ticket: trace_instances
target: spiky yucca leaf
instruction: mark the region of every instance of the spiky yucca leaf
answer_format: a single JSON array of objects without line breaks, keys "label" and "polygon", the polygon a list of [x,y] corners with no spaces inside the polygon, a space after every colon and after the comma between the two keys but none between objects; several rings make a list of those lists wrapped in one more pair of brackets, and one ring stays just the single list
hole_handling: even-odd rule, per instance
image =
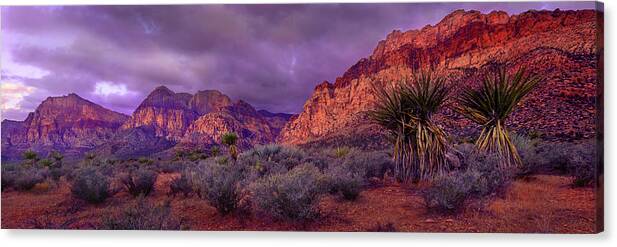
[{"label": "spiky yucca leaf", "polygon": [[432,115],[438,111],[445,101],[451,89],[447,86],[445,78],[433,76],[430,72],[423,72],[401,81],[389,89],[376,89],[377,101],[375,108],[368,113],[372,120],[387,131],[394,145],[393,156],[396,164],[395,172],[399,180],[405,182],[410,180],[414,182],[443,173],[447,170],[446,154],[447,150],[447,137],[444,131],[432,121]]},{"label": "spiky yucca leaf", "polygon": [[483,126],[483,129],[476,143],[477,150],[498,154],[502,160],[501,164],[505,167],[514,166],[518,166],[522,163],[520,157],[515,147],[512,143],[508,132],[505,126],[505,122],[508,116],[513,112],[517,105],[541,80],[538,76],[526,74],[524,69],[521,69],[512,75],[508,75],[504,69],[501,69],[493,74],[485,77],[480,87],[476,89],[467,88],[463,90],[459,99],[459,106],[454,109],[469,119]]}]

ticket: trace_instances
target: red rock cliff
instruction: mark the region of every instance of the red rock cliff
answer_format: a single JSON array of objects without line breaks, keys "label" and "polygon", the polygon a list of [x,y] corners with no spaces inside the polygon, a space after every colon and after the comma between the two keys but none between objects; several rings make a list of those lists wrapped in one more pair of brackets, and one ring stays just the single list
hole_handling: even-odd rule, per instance
[{"label": "red rock cliff", "polygon": [[56,150],[68,152],[78,152],[92,148],[108,140],[129,116],[106,109],[75,94],[69,94],[68,96],[50,97],[45,100],[23,121],[3,120],[2,125],[2,157],[18,157],[25,150],[30,148],[44,152],[51,150]]},{"label": "red rock cliff", "polygon": [[[478,82],[478,75],[503,65],[512,70],[524,67],[547,78],[531,95],[511,118],[511,127],[523,131],[537,130],[548,137],[563,138],[584,138],[593,136],[595,132],[595,119],[598,115],[596,107],[596,91],[599,85],[597,76],[602,50],[602,13],[591,10],[569,11],[530,11],[517,15],[508,16],[506,12],[494,12],[483,14],[477,11],[466,11],[458,10],[448,15],[436,25],[404,32],[394,31],[378,44],[373,53],[367,58],[361,59],[333,83],[323,82],[316,87],[314,93],[306,102],[300,115],[286,124],[279,137],[279,142],[300,144],[347,131],[360,124],[368,124],[363,112],[373,107],[374,99],[373,86],[382,87],[385,82],[396,81],[419,69],[433,68],[456,79],[452,80],[456,88],[471,85]],[[442,125],[453,132],[470,127],[468,122],[446,109],[439,118]]]}]

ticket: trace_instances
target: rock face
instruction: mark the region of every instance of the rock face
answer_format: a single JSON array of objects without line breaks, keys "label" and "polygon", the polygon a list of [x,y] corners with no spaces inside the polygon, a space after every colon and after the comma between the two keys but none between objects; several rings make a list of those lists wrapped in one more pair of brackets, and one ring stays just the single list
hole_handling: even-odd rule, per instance
[{"label": "rock face", "polygon": [[104,157],[111,158],[118,158],[122,159],[131,158],[137,158],[151,155],[168,149],[174,146],[175,143],[162,137],[157,137],[154,128],[146,126],[141,126],[135,128],[120,130],[111,138],[91,151],[91,152]]},{"label": "rock face", "polygon": [[196,112],[192,109],[189,104],[194,96],[186,93],[176,93],[163,86],[159,86],[147,96],[147,97],[138,107],[127,122],[122,125],[121,129],[125,130],[142,126],[151,127],[157,137],[164,137],[173,141],[179,141],[188,127],[198,116]]},{"label": "rock face", "polygon": [[[419,30],[394,31],[381,41],[369,57],[361,59],[333,83],[325,81],[317,86],[312,96],[307,100],[301,113],[284,127],[278,140],[285,143],[301,144],[348,132],[370,122],[363,113],[373,107],[375,100],[374,87],[381,87],[410,75],[414,71],[431,68],[450,77],[455,89],[478,84],[480,75],[504,65],[510,72],[525,67],[529,71],[541,75],[546,79],[527,98],[511,118],[510,126],[518,131],[537,131],[547,138],[587,138],[596,134],[595,119],[599,116],[597,105],[598,101],[597,94],[601,89],[599,70],[602,66],[602,13],[591,10],[569,11],[530,11],[517,15],[508,16],[505,12],[494,12],[483,14],[477,11],[458,10],[448,15],[435,26],[427,26]],[[475,128],[472,124],[446,108],[437,117],[438,122],[451,132],[464,131]]]},{"label": "rock face", "polygon": [[131,158],[151,155],[177,146],[195,148],[203,148],[220,142],[220,136],[226,132],[236,132],[239,136],[239,144],[241,148],[247,148],[257,144],[263,144],[274,142],[283,127],[292,115],[279,113],[271,113],[264,110],[258,111],[244,101],[233,101],[227,96],[215,90],[200,91],[193,95],[186,93],[176,93],[161,85],[150,93],[130,117],[104,108],[73,94],[60,97],[51,97],[42,102],[24,121],[2,120],[2,160],[17,160],[25,150],[32,149],[43,155],[52,150],[56,150],[70,156],[78,156],[88,151],[108,157],[121,158]]},{"label": "rock face", "polygon": [[103,143],[110,138],[128,117],[128,116],[109,110],[82,98],[75,94],[69,94],[68,96],[50,97],[43,101],[34,112],[29,114],[27,118],[23,121],[2,120],[2,159],[16,159],[24,150],[31,149],[44,153],[52,150],[58,150],[69,154],[82,152]]},{"label": "rock face", "polygon": [[154,137],[163,138],[174,143],[178,143],[181,147],[200,148],[206,147],[220,142],[220,136],[227,132],[236,132],[239,136],[240,146],[245,148],[258,144],[263,144],[274,142],[290,115],[278,113],[276,114],[265,111],[258,111],[244,101],[233,101],[227,96],[216,90],[210,90],[200,91],[193,95],[185,93],[176,93],[163,86],[155,89],[139,106],[128,121],[120,129],[128,130],[140,127],[146,127],[153,130]]},{"label": "rock face", "polygon": [[276,129],[277,121],[271,125],[269,121],[255,110],[252,106],[243,101],[239,101],[231,105],[223,108],[218,111],[208,113],[198,118],[194,123],[190,125],[181,143],[184,145],[196,146],[220,143],[220,139],[221,135],[227,132],[234,132],[238,134],[239,140],[239,146],[242,148],[247,148],[256,144],[267,144],[275,141],[280,129],[280,125]]}]

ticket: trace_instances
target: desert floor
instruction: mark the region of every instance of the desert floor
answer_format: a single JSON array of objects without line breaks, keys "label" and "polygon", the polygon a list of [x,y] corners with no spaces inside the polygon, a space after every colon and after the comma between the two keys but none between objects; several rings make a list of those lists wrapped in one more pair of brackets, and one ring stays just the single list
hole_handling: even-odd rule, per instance
[{"label": "desert floor", "polygon": [[[472,201],[463,212],[455,215],[444,215],[427,212],[417,186],[409,187],[392,184],[388,184],[363,191],[356,201],[344,201],[331,196],[324,197],[320,203],[321,218],[315,222],[304,225],[291,224],[278,222],[259,215],[232,215],[222,216],[204,200],[195,197],[167,196],[169,180],[179,174],[161,174],[157,179],[155,192],[147,200],[163,201],[171,197],[172,212],[183,220],[190,230],[257,230],[280,231],[292,230],[301,231],[389,231],[412,232],[521,232],[562,233],[594,233],[595,223],[595,201],[593,188],[571,188],[570,177],[542,175],[537,175],[525,180],[516,180],[505,195],[486,202]],[[133,200],[131,196],[121,191],[101,205],[91,205],[72,199],[68,183],[61,183],[56,186],[37,185],[35,189],[29,192],[6,191],[1,193],[1,228],[56,228],[89,229],[94,228],[100,220],[100,216]]]}]

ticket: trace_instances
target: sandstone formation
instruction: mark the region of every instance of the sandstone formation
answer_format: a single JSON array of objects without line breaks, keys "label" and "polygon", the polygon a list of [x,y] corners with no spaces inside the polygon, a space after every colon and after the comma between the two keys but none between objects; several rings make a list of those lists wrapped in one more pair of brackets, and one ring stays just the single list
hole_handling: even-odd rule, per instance
[{"label": "sandstone formation", "polygon": [[32,149],[45,153],[51,150],[57,150],[67,153],[78,153],[92,148],[108,140],[129,116],[109,110],[82,98],[75,94],[69,94],[68,96],[50,97],[43,101],[34,112],[29,114],[25,121],[18,121],[6,120],[2,121],[2,159],[15,159],[25,150]]},{"label": "sandstone formation", "polygon": [[164,86],[159,86],[147,96],[134,112],[129,120],[122,125],[121,129],[129,129],[144,126],[153,128],[157,137],[164,137],[173,141],[179,141],[188,127],[198,116],[196,112],[191,108],[189,102],[193,99],[193,95],[186,93],[176,93]]},{"label": "sandstone formation", "polygon": [[240,147],[247,148],[257,144],[263,144],[274,142],[290,115],[278,113],[271,113],[264,110],[257,111],[249,104],[240,100],[234,102],[227,96],[216,90],[210,90],[200,91],[193,95],[186,93],[176,93],[161,85],[155,89],[139,106],[128,121],[120,129],[127,130],[140,127],[147,127],[153,130],[154,137],[163,138],[171,142],[179,144],[178,148],[205,148],[220,142],[220,136],[227,132],[236,132],[239,136]]},{"label": "sandstone formation", "polygon": [[[410,75],[413,71],[433,69],[439,73],[448,76],[455,89],[465,87],[473,87],[486,72],[505,65],[511,72],[524,66],[530,72],[544,76],[544,80],[513,115],[509,124],[514,130],[524,132],[536,131],[546,138],[565,139],[590,138],[596,133],[596,119],[599,115],[597,92],[601,91],[598,72],[603,58],[601,13],[591,10],[569,11],[532,11],[510,16],[504,12],[497,11],[486,14],[475,11],[458,10],[448,15],[436,25],[404,32],[394,31],[381,41],[369,57],[361,59],[333,83],[326,81],[316,86],[313,94],[306,102],[301,113],[284,127],[278,140],[284,143],[303,144],[322,139],[331,139],[339,133],[354,134],[355,129],[374,129],[360,126],[370,124],[364,112],[372,108],[375,100],[374,88],[386,86],[394,81],[398,81]],[[478,128],[447,108],[437,117],[439,123],[455,134],[472,131]]]},{"label": "sandstone formation", "polygon": [[104,108],[73,94],[61,97],[51,97],[42,102],[40,106],[23,121],[3,120],[2,125],[2,160],[19,159],[21,154],[28,149],[32,149],[44,155],[51,150],[57,150],[69,156],[78,156],[88,151],[111,158],[132,158],[151,155],[178,146],[184,148],[205,148],[220,142],[220,136],[226,132],[236,132],[239,136],[239,144],[241,148],[248,148],[254,145],[274,142],[291,114],[273,113],[263,110],[257,111],[249,104],[240,100],[234,102],[227,96],[216,90],[199,91],[194,95],[186,93],[176,93],[161,85],[151,92],[130,117]]}]

